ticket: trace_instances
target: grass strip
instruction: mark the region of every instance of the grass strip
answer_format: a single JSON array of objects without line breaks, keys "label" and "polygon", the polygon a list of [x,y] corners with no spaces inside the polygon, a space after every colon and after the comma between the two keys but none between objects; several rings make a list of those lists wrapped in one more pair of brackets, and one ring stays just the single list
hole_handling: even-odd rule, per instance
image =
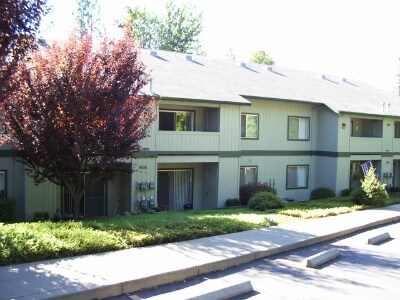
[{"label": "grass strip", "polygon": [[[0,224],[0,265],[5,265],[81,255],[137,247],[147,246],[187,240],[272,226],[297,221],[303,219],[318,218],[348,213],[369,208],[364,206],[356,205],[347,198],[336,197],[322,200],[312,200],[304,202],[289,202],[284,209],[255,212],[246,207],[240,208],[205,210],[196,210],[180,212],[172,212],[152,214],[142,214],[130,216],[108,217],[88,220],[61,222],[55,223],[51,221],[30,223]],[[400,197],[391,197],[386,205],[400,203]]]}]

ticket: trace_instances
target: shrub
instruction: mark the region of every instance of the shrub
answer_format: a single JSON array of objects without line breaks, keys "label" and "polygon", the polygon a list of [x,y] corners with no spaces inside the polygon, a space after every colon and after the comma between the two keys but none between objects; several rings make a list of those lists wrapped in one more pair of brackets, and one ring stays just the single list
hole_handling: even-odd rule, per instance
[{"label": "shrub", "polygon": [[352,190],[350,194],[351,200],[355,203],[361,205],[368,205],[368,198],[366,194],[362,188],[360,187]]},{"label": "shrub", "polygon": [[50,220],[50,217],[49,212],[45,212],[37,211],[39,212],[34,212],[34,219],[32,220],[37,221],[46,221]]},{"label": "shrub", "polygon": [[285,206],[286,204],[280,197],[275,194],[271,192],[257,192],[256,194],[252,196],[248,204],[251,209],[260,211],[264,211],[268,209],[272,209],[281,208]]},{"label": "shrub", "polygon": [[391,186],[393,187],[386,187],[387,192],[391,194],[393,193],[397,193],[400,192],[400,187],[395,187]]},{"label": "shrub", "polygon": [[355,189],[351,188],[347,188],[349,189],[343,189],[341,192],[340,196],[343,197],[347,197],[351,195],[351,192]]},{"label": "shrub", "polygon": [[255,193],[260,192],[269,192],[275,194],[277,194],[276,189],[268,184],[266,183],[254,182],[250,182],[250,183],[240,186],[239,194],[240,196],[239,198],[242,205],[247,205],[250,199]]},{"label": "shrub", "polygon": [[385,184],[381,183],[378,179],[375,174],[375,168],[371,167],[365,177],[361,182],[361,187],[356,189],[352,192],[351,197],[354,202],[358,204],[364,204],[377,207],[384,206],[387,199],[388,199],[388,195],[385,188]]},{"label": "shrub", "polygon": [[320,187],[313,190],[312,190],[310,198],[311,200],[318,199],[324,199],[329,198],[336,197],[336,196],[335,192],[331,189],[326,187]]},{"label": "shrub", "polygon": [[241,204],[239,200],[240,199],[234,198],[228,198],[225,202],[225,207],[229,207],[240,206]]},{"label": "shrub", "polygon": [[386,191],[385,187],[386,185],[380,182],[378,178],[377,178],[375,174],[375,170],[372,166],[366,175],[364,179],[361,183],[361,187],[364,191],[368,197],[369,201],[368,205],[380,207],[380,206],[384,206],[386,201],[388,198],[388,194]]},{"label": "shrub", "polygon": [[12,199],[4,197],[0,197],[0,222],[8,223],[15,222],[16,220],[15,202]]}]

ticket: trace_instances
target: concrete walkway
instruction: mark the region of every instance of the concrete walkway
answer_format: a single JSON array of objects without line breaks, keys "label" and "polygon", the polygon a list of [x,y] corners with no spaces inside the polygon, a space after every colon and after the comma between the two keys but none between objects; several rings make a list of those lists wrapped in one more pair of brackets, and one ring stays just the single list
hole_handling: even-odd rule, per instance
[{"label": "concrete walkway", "polygon": [[263,257],[329,240],[361,230],[381,225],[400,221],[400,205],[394,205],[388,207],[363,211],[332,217],[303,221],[280,226],[212,237],[183,242],[76,257],[0,267],[0,299],[46,299],[50,298],[67,299],[86,299],[101,298],[133,292],[138,290],[185,279],[194,276],[244,263]]}]

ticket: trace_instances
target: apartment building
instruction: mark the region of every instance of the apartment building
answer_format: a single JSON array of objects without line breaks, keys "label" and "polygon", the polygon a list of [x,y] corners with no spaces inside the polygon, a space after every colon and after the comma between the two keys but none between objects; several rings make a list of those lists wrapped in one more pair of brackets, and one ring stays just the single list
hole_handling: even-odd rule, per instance
[{"label": "apartment building", "polygon": [[[353,80],[272,66],[259,65],[170,52],[144,50],[141,58],[152,76],[147,92],[160,99],[157,109],[158,117],[151,127],[149,137],[142,141],[143,150],[132,158],[133,174],[117,174],[87,191],[82,206],[82,213],[87,216],[110,215],[136,210],[141,203],[151,203],[165,210],[202,209],[223,207],[227,198],[238,197],[240,185],[252,181],[267,182],[275,186],[281,197],[297,200],[308,200],[312,189],[319,187],[329,187],[338,194],[344,189],[356,184],[356,179],[362,176],[360,164],[372,160],[382,181],[393,186],[400,186],[400,106],[399,97]],[[29,219],[36,210],[45,210],[53,213],[58,207],[63,213],[68,211],[69,200],[62,188],[46,183],[35,187],[15,158],[1,155],[0,179],[7,188],[7,196],[18,198],[22,216]],[[23,182],[23,188],[10,192],[17,179]],[[10,156],[13,150],[0,151],[6,153]]]}]

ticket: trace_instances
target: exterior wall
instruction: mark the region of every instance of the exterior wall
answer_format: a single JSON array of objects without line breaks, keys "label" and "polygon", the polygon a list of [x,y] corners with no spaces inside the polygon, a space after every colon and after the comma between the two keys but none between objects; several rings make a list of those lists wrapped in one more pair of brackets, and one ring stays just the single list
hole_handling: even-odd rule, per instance
[{"label": "exterior wall", "polygon": [[[338,167],[338,157],[320,157],[316,156],[318,157],[313,157],[313,161],[314,161],[313,165],[314,167],[313,171],[314,177],[313,176],[314,181],[314,185],[312,189],[320,187],[327,187],[333,190],[339,196],[341,189],[337,191],[337,186],[339,179],[336,171]],[[343,177],[343,174],[339,175]]]},{"label": "exterior wall", "polygon": [[6,171],[6,187],[7,197],[14,200],[16,205],[17,220],[23,220],[25,217],[25,168],[21,163],[17,162],[17,158],[13,156],[13,152],[3,146],[0,150],[0,169]]},{"label": "exterior wall", "polygon": [[[312,145],[315,139],[313,135],[315,129],[314,114],[315,105],[305,104],[282,101],[256,100],[251,100],[252,104],[251,106],[240,106],[240,113],[250,113],[259,114],[259,139],[241,139],[240,146],[240,150],[274,150],[297,151],[312,150],[313,146]],[[310,117],[310,140],[306,141],[294,141],[288,140],[288,117],[291,116]],[[240,128],[237,132],[240,138]],[[238,117],[237,122],[240,122],[240,117]]]},{"label": "exterior wall", "polygon": [[48,212],[51,218],[57,210],[61,208],[61,187],[47,181],[39,184],[35,185],[33,178],[27,175],[25,177],[25,202],[26,210],[25,219],[30,220],[34,218],[34,212]]},{"label": "exterior wall", "polygon": [[[137,158],[132,160],[132,164],[133,172],[131,176],[131,187],[130,206],[125,208],[127,212],[132,212],[137,210],[137,202],[139,198],[144,196],[148,197],[152,196],[156,198],[155,192],[157,191],[157,185],[156,181],[157,177],[157,165],[156,158]],[[155,182],[155,189],[153,190],[141,191],[137,189],[137,185],[141,182]]]},{"label": "exterior wall", "polygon": [[[187,165],[194,165],[196,177],[194,181],[200,181],[194,191],[194,208],[205,208],[204,199],[204,178],[205,163],[218,163],[218,207],[223,207],[226,199],[239,196],[239,177],[240,166],[258,166],[258,180],[264,182],[275,182],[278,191],[281,196],[298,200],[307,200],[312,189],[319,186],[334,186],[336,182],[335,172],[328,171],[335,167],[335,160],[330,157],[314,157],[312,151],[319,151],[336,152],[338,142],[337,137],[338,116],[323,106],[296,102],[252,99],[252,106],[224,105],[226,104],[214,105],[192,102],[162,101],[160,105],[163,109],[195,111],[195,118],[201,118],[201,114],[205,107],[220,107],[220,132],[213,132],[191,131],[185,132],[163,131],[158,130],[158,120],[154,122],[151,130],[153,134],[142,144],[149,146],[147,155],[142,153],[143,158],[134,159],[134,173],[132,177],[132,186],[141,181],[154,181],[157,191],[157,170],[166,165],[172,166]],[[302,189],[286,189],[287,165],[309,165],[308,188]],[[288,140],[288,116],[310,117],[310,139],[295,141]],[[259,115],[259,138],[254,140],[248,139],[241,139],[241,113],[254,113]],[[131,195],[132,210],[140,194],[134,188]]]},{"label": "exterior wall", "polygon": [[220,114],[220,151],[238,151],[240,146],[240,106],[236,105],[221,105]]},{"label": "exterior wall", "polygon": [[107,214],[108,216],[119,215],[120,213],[120,201],[117,206],[117,203],[119,196],[120,198],[121,186],[121,175],[120,173],[116,173],[111,179],[107,181]]},{"label": "exterior wall", "polygon": [[[356,160],[380,160],[380,176],[393,171],[393,159],[400,159],[400,139],[394,139],[394,119],[390,117],[363,116],[347,114],[338,115],[322,105],[286,101],[251,99],[251,106],[174,101],[161,101],[160,107],[164,109],[179,110],[190,110],[195,112],[195,131],[179,132],[158,130],[158,119],[150,126],[149,137],[141,142],[144,151],[132,160],[133,174],[118,174],[108,182],[108,214],[113,216],[118,196],[120,200],[116,213],[121,214],[126,211],[136,211],[138,198],[153,196],[157,204],[157,172],[161,169],[193,169],[193,209],[199,209],[218,207],[223,207],[227,198],[239,197],[240,166],[258,166],[258,181],[274,183],[281,197],[299,200],[308,200],[312,189],[319,187],[330,187],[338,194],[341,190],[349,187],[350,162]],[[0,162],[6,166],[7,172],[13,168],[13,178],[21,178],[24,188],[22,197],[18,196],[20,181],[7,182],[9,194],[16,195],[21,203],[26,202],[22,210],[26,216],[32,216],[34,211],[48,211],[53,213],[60,206],[61,190],[51,185],[34,186],[31,179],[26,179],[23,168],[10,158],[0,157]],[[351,137],[351,118],[352,118],[379,119],[383,121],[382,138]],[[310,119],[310,140],[288,141],[288,116],[306,117]],[[287,189],[287,165],[307,165],[309,169],[307,189]],[[251,113],[259,115],[259,139],[242,139],[240,135],[241,131],[241,113]],[[201,121],[207,108],[219,109],[219,132],[205,132]],[[139,191],[135,188],[139,182],[154,182],[155,190]],[[214,200],[207,198],[210,178],[216,183],[211,187]],[[387,178],[385,183],[391,184],[391,179]]]},{"label": "exterior wall", "polygon": [[338,131],[342,130],[341,125],[338,119],[338,115],[324,107],[320,107],[317,112],[314,118],[315,121],[314,126],[316,133],[317,131],[316,139],[313,150],[320,151],[332,152],[336,152],[338,148]]},{"label": "exterior wall", "polygon": [[[400,150],[400,139],[394,138],[394,122],[398,120],[392,117],[366,116],[344,114],[339,117],[338,132],[338,151],[340,156],[338,160],[336,192],[349,187],[350,167],[351,161],[365,161],[374,160],[380,162],[380,168],[378,174],[382,182],[391,185],[393,184],[393,178],[386,175],[393,172],[393,162]],[[382,120],[382,138],[358,137],[351,137],[351,117],[362,119],[369,119]],[[342,124],[346,124],[346,128],[342,128]]]},{"label": "exterior wall", "polygon": [[218,207],[224,207],[225,201],[229,198],[239,198],[239,182],[240,174],[239,176],[240,168],[240,159],[237,157],[221,157],[219,161],[219,173],[218,188],[219,186],[218,193]]},{"label": "exterior wall", "polygon": [[[313,161],[311,156],[242,156],[240,159],[240,166],[258,166],[258,182],[275,182],[275,186],[279,195],[284,198],[291,198],[297,200],[308,200],[311,192],[315,184],[315,180],[314,178],[315,174],[313,166]],[[287,165],[309,165],[308,184],[308,188],[288,189],[286,185],[287,175]]]}]

